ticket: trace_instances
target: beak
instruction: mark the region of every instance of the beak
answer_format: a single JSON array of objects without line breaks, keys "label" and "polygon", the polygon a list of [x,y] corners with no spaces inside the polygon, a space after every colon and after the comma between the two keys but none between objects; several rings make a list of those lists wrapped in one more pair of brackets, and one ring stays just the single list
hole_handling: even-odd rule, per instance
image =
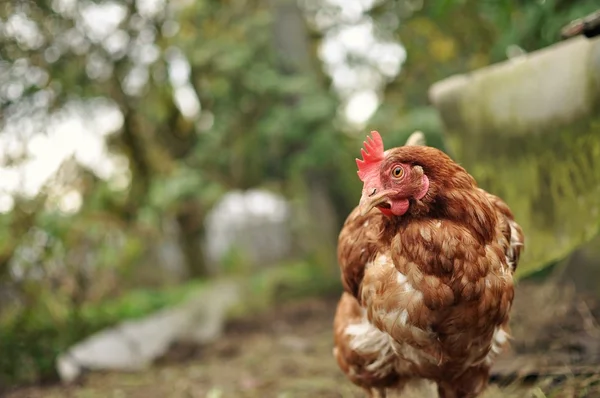
[{"label": "beak", "polygon": [[384,191],[378,194],[370,196],[364,192],[359,203],[359,207],[360,215],[363,216],[367,214],[372,208],[387,202],[388,201],[387,192]]}]

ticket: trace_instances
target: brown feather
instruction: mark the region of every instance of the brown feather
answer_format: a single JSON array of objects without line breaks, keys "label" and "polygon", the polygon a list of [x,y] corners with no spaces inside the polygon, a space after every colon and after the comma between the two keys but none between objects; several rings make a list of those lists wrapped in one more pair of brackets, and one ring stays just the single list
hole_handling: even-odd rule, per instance
[{"label": "brown feather", "polygon": [[[423,172],[431,182],[426,195],[420,200],[411,199],[409,210],[404,216],[388,218],[375,208],[361,218],[357,208],[350,214],[341,231],[338,243],[338,258],[345,292],[340,301],[335,321],[336,357],[341,368],[355,384],[367,389],[393,385],[397,388],[412,378],[426,378],[437,381],[441,397],[475,397],[486,387],[491,363],[508,339],[508,320],[514,294],[513,275],[523,249],[524,236],[511,211],[501,199],[478,188],[474,179],[461,167],[440,151],[431,147],[413,146],[390,149],[383,161],[382,169],[392,162],[402,162],[413,166],[409,189],[417,189]],[[384,341],[382,337],[368,329],[369,324],[385,334],[393,351],[393,366],[386,360],[384,377],[364,365],[374,361],[374,353],[352,349],[364,336],[348,335],[349,325],[358,325]]]}]

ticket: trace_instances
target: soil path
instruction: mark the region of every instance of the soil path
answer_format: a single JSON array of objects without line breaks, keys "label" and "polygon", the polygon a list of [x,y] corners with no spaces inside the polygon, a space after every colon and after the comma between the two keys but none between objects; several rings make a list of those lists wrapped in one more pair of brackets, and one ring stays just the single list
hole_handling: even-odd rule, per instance
[{"label": "soil path", "polygon": [[[363,397],[362,392],[351,384],[339,370],[332,356],[331,325],[336,303],[336,298],[315,298],[279,305],[267,314],[230,323],[224,336],[216,343],[208,347],[174,347],[167,357],[148,370],[138,373],[89,374],[78,386],[54,386],[25,388],[8,394],[8,398],[69,397],[85,398],[108,397],[154,398],[237,397]],[[519,287],[514,312],[513,333],[515,337],[512,350],[498,364],[493,382],[483,398],[512,397],[516,398],[537,397],[600,397],[600,330],[596,321],[600,312],[597,303],[576,294],[568,287],[527,285]],[[432,385],[417,385],[402,395],[403,398],[436,397]]]}]

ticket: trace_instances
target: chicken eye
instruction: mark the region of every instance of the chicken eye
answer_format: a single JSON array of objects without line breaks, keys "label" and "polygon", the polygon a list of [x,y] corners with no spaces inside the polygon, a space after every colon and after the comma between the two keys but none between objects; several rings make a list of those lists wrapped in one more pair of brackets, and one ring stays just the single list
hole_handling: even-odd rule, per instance
[{"label": "chicken eye", "polygon": [[401,178],[404,174],[404,170],[402,167],[398,166],[392,170],[392,176],[395,178]]}]

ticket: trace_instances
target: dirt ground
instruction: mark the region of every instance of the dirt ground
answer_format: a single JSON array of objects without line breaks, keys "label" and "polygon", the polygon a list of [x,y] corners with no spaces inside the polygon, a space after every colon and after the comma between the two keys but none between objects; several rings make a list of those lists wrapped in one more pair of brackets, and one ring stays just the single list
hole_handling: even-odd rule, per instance
[{"label": "dirt ground", "polygon": [[[339,370],[332,356],[331,325],[337,299],[330,297],[306,299],[298,302],[280,304],[269,313],[258,317],[230,322],[222,339],[208,347],[174,347],[169,354],[153,367],[141,373],[88,374],[77,386],[52,386],[24,388],[8,394],[6,398],[71,397],[83,398],[108,397],[156,398],[161,397],[189,398],[264,397],[363,397],[362,392],[351,384]],[[596,320],[600,318],[600,306],[597,299],[578,294],[569,286],[520,284],[513,314],[513,330],[514,340],[512,348],[497,364],[490,386],[483,398],[600,397],[600,329]],[[404,398],[435,397],[433,385],[415,385],[403,394]]]}]

